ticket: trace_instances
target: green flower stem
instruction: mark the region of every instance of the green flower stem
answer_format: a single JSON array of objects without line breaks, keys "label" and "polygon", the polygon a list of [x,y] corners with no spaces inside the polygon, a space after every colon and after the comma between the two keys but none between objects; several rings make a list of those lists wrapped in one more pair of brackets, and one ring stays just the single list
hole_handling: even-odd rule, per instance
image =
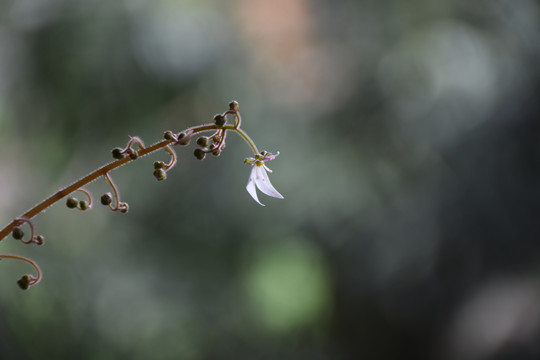
[{"label": "green flower stem", "polygon": [[248,143],[254,152],[255,155],[259,154],[259,152],[255,144],[251,138],[241,129],[240,128],[236,128],[233,126],[224,126],[223,128],[235,131]]},{"label": "green flower stem", "polygon": [[[85,185],[92,182],[100,177],[117,168],[133,160],[128,156],[107,164],[97,169],[84,177],[61,189],[26,212],[19,217],[29,220],[69,194],[79,189]],[[222,129],[235,131],[244,139],[256,154],[260,153],[250,137],[241,129],[235,125],[227,125],[220,127],[214,124],[207,124],[189,128],[184,131],[188,136],[197,133],[206,131]],[[139,157],[144,156],[165,147],[175,141],[173,140],[162,140],[148,147],[137,150]],[[15,219],[0,231],[0,241],[10,234],[16,226],[20,225],[20,220]]]}]

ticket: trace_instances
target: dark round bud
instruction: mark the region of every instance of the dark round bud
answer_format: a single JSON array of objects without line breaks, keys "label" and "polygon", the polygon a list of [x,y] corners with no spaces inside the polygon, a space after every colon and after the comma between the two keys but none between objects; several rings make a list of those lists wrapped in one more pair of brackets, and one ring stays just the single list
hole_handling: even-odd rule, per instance
[{"label": "dark round bud", "polygon": [[194,155],[198,160],[202,160],[204,159],[206,155],[204,151],[200,149],[195,149],[194,151]]},{"label": "dark round bud", "polygon": [[23,238],[24,234],[24,233],[21,228],[17,227],[15,227],[12,232],[12,234],[13,238],[17,240],[21,240]]},{"label": "dark round bud", "polygon": [[174,134],[170,131],[166,131],[164,134],[164,139],[167,140],[174,140]]},{"label": "dark round bud", "polygon": [[79,203],[77,199],[73,197],[69,197],[66,201],[66,206],[71,209],[76,208],[78,204]]},{"label": "dark round bud", "polygon": [[123,152],[122,154],[123,149],[118,147],[111,150],[113,158],[118,159],[122,159],[124,156]]},{"label": "dark round bud", "polygon": [[180,145],[187,145],[190,143],[191,137],[192,136],[187,136],[187,134],[183,132],[177,136],[178,140],[177,143]]},{"label": "dark round bud", "polygon": [[155,178],[159,181],[165,180],[167,177],[166,173],[163,169],[159,168],[160,169],[156,169],[153,174]]},{"label": "dark round bud", "polygon": [[236,101],[234,100],[229,103],[229,109],[233,111],[238,111],[239,109],[239,103]]},{"label": "dark round bud", "polygon": [[196,142],[198,146],[204,147],[208,146],[209,140],[209,138],[205,136],[202,136],[198,138]]},{"label": "dark round bud", "polygon": [[152,165],[154,165],[154,169],[160,169],[164,167],[166,165],[161,161],[157,161]]},{"label": "dark round bud", "polygon": [[78,205],[80,210],[87,210],[89,206],[88,201],[84,200],[81,200]]},{"label": "dark round bud", "polygon": [[121,203],[121,210],[119,210],[123,213],[127,213],[129,210],[129,205],[126,203]]},{"label": "dark round bud", "polygon": [[42,235],[38,235],[35,240],[36,244],[40,245],[44,244],[45,240],[45,239]]},{"label": "dark round bud", "polygon": [[17,282],[18,286],[23,290],[29,289],[28,288],[30,284],[30,279],[28,275],[23,275]]},{"label": "dark round bud", "polygon": [[101,204],[105,205],[106,206],[110,205],[112,202],[112,196],[110,192],[107,193],[102,195],[100,201],[101,199]]},{"label": "dark round bud", "polygon": [[220,114],[216,114],[213,119],[215,124],[220,127],[225,125],[226,121],[226,117]]},{"label": "dark round bud", "polygon": [[214,149],[216,150],[212,151],[212,155],[217,156],[219,156],[221,154],[221,150],[219,149]]},{"label": "dark round bud", "polygon": [[138,154],[135,152],[131,152],[129,155],[130,159],[132,160],[136,160],[138,158]]}]

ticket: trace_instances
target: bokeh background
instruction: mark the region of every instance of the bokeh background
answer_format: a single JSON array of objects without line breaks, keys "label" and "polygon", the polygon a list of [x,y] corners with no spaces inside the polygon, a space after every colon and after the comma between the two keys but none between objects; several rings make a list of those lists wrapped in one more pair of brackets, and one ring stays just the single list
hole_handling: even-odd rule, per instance
[{"label": "bokeh background", "polygon": [[[87,212],[69,210],[60,202],[35,218],[36,230],[47,238],[45,247],[25,246],[6,237],[1,243],[1,252],[25,255],[38,261],[44,273],[43,283],[24,292],[14,282],[30,270],[27,264],[6,260],[0,262],[0,359],[471,359],[539,359],[540,351],[540,4],[531,0],[413,0],[409,1],[339,0],[198,0],[1,0],[0,9],[0,220],[4,225],[47,196],[110,160],[110,148],[125,145],[129,135],[138,135],[148,144],[158,141],[166,129],[176,131],[209,121],[233,99],[240,103],[244,127],[261,149],[282,153],[272,164],[271,180],[286,199],[260,198],[267,207],[257,205],[245,190],[250,168],[243,164],[251,149],[233,133],[222,156],[198,161],[192,155],[194,147],[177,148],[180,161],[163,183],[152,177],[152,161],[169,159],[164,151],[144,158],[111,173],[131,211],[125,216],[98,206]],[[97,198],[109,189],[101,179],[87,187]]]}]

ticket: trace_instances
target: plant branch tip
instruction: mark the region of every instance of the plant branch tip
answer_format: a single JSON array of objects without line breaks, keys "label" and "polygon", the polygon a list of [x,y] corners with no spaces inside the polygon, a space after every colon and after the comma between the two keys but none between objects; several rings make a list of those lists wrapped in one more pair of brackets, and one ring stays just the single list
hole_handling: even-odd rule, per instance
[{"label": "plant branch tip", "polygon": [[[111,155],[115,160],[100,167],[84,177],[61,189],[15,219],[0,231],[0,241],[10,234],[14,239],[25,244],[32,244],[42,245],[45,241],[44,235],[35,235],[32,218],[39,214],[58,201],[65,198],[65,203],[68,208],[83,211],[91,210],[93,203],[92,193],[82,187],[102,177],[111,186],[111,191],[104,194],[99,198],[101,204],[108,207],[111,211],[125,213],[129,211],[128,203],[121,201],[120,191],[110,176],[110,172],[126,163],[148,154],[162,149],[169,154],[170,158],[168,162],[158,160],[153,163],[153,176],[159,181],[167,180],[167,174],[179,161],[173,146],[177,145],[188,146],[192,138],[197,134],[196,147],[193,151],[193,155],[199,160],[205,159],[207,154],[219,157],[226,147],[228,132],[236,132],[248,145],[254,153],[253,157],[246,158],[244,162],[251,167],[251,170],[246,190],[258,204],[264,206],[258,199],[257,190],[271,197],[283,199],[282,195],[277,191],[270,181],[267,172],[271,172],[266,163],[273,160],[278,156],[279,152],[274,155],[266,151],[260,152],[254,142],[242,128],[242,118],[239,111],[239,103],[234,100],[229,102],[227,110],[212,117],[214,122],[191,127],[177,133],[168,130],[163,133],[163,139],[147,148],[139,137],[131,135],[125,147],[116,147],[111,150]],[[17,282],[18,286],[25,290],[41,281],[41,271],[36,263],[32,260],[21,256],[0,254],[0,260],[7,258],[24,261],[32,265],[36,272],[36,276],[29,274],[23,275]],[[80,192],[85,196],[80,200],[73,196],[73,192]],[[232,120],[234,116],[234,124],[227,124],[228,118]],[[29,235],[24,234],[29,228]]]}]

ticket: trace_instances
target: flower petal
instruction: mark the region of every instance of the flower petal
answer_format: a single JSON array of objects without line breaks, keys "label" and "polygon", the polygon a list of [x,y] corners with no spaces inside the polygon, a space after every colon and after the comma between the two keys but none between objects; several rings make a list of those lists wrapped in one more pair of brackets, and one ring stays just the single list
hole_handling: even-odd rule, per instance
[{"label": "flower petal", "polygon": [[258,166],[254,166],[256,167],[253,167],[247,184],[246,189],[253,199],[262,206],[266,206],[260,202],[257,195],[256,190],[256,169],[258,169]]},{"label": "flower petal", "polygon": [[269,196],[277,198],[283,199],[283,197],[272,185],[268,176],[265,168],[263,167],[255,166],[252,172],[252,178],[255,171],[255,177],[254,181],[260,191]]}]

